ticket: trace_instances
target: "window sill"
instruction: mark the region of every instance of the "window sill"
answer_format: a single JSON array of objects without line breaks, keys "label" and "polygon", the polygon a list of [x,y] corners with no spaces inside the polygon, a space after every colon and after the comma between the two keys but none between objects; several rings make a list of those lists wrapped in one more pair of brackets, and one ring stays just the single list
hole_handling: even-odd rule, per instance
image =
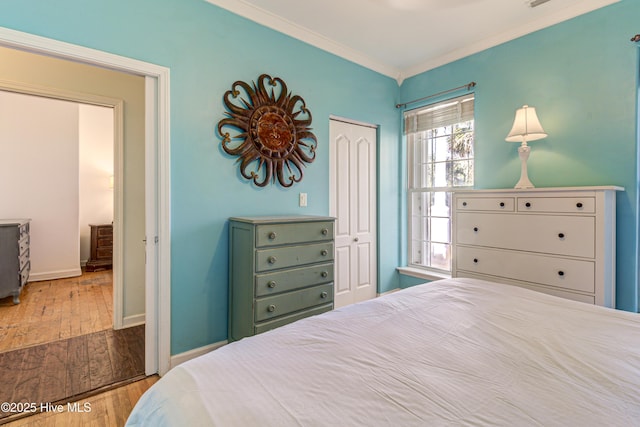
[{"label": "window sill", "polygon": [[397,267],[396,270],[401,274],[413,277],[432,281],[435,280],[446,279],[451,278],[451,274],[425,270],[411,267]]}]

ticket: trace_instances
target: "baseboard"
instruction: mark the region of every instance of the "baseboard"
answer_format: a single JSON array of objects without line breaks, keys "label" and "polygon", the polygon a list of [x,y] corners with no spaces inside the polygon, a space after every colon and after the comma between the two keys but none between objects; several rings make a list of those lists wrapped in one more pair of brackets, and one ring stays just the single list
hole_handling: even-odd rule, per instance
[{"label": "baseboard", "polygon": [[124,317],[122,325],[122,328],[126,328],[140,325],[145,323],[145,313],[131,316]]},{"label": "baseboard", "polygon": [[229,342],[227,340],[215,343],[194,349],[175,355],[171,356],[170,361],[170,369],[174,368],[180,364],[197,357],[210,352],[227,344]]},{"label": "baseboard", "polygon": [[82,275],[82,271],[81,268],[74,268],[74,269],[54,271],[49,272],[37,273],[30,272],[28,282],[40,281],[51,280],[66,278],[71,277],[77,277]]}]

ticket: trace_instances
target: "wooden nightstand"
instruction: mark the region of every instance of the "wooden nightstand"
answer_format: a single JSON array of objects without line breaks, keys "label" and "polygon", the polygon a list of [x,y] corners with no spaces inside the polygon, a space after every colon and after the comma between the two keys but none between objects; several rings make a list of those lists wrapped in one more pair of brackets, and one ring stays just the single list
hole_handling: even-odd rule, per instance
[{"label": "wooden nightstand", "polygon": [[87,261],[85,269],[90,272],[112,268],[113,238],[113,228],[112,224],[106,224],[96,225],[90,224],[91,229],[90,254],[90,259]]}]

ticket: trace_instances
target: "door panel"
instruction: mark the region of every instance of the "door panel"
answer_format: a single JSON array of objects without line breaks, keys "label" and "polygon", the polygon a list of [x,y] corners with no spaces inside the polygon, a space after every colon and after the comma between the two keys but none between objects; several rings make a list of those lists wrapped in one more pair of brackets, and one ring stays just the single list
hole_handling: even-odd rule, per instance
[{"label": "door panel", "polygon": [[336,217],[336,255],[335,306],[338,307],[376,297],[377,292],[376,223],[376,155],[377,133],[375,128],[331,119],[330,126],[331,145],[330,150],[330,214]]}]

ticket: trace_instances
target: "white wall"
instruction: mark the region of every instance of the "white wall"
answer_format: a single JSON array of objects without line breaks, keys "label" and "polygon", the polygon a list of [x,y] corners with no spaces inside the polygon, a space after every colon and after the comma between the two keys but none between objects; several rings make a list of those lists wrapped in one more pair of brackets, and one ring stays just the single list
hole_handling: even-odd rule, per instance
[{"label": "white wall", "polygon": [[114,134],[113,108],[79,104],[79,195],[80,259],[83,266],[90,256],[90,229],[89,224],[110,224],[113,220],[113,189],[109,185],[109,178],[114,175],[114,167],[113,148]]},{"label": "white wall", "polygon": [[0,218],[31,218],[31,280],[42,280],[50,278],[78,275],[80,270],[78,219],[78,105],[74,103],[0,91]]},{"label": "white wall", "polygon": [[[0,218],[31,218],[31,268],[30,281],[43,280],[81,275],[81,259],[86,262],[89,252],[89,223],[110,223],[113,219],[113,191],[109,186],[109,178],[113,173],[113,112],[111,108],[97,107],[46,98],[0,91]],[[83,252],[81,256],[81,235]]]}]

